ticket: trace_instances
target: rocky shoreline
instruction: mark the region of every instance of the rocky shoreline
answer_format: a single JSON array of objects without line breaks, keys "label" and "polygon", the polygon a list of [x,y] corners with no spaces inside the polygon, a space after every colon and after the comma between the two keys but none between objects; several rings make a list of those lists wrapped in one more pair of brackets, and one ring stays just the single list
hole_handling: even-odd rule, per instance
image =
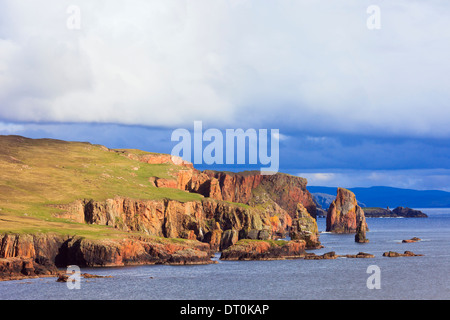
[{"label": "rocky shoreline", "polygon": [[73,237],[44,234],[25,235],[17,234],[5,234],[0,237],[0,280],[6,280],[31,277],[54,276],[61,274],[59,268],[64,268],[69,265],[76,265],[80,267],[109,267],[158,264],[181,265],[212,264],[217,262],[210,260],[213,253],[209,245],[195,240],[167,239],[152,237],[132,237],[121,239],[95,240],[86,239],[77,236]]}]

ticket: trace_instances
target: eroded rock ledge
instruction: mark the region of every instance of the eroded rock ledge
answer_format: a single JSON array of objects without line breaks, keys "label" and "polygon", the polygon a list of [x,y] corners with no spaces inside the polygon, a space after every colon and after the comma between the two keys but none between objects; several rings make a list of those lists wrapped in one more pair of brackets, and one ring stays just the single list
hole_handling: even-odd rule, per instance
[{"label": "eroded rock ledge", "polygon": [[334,251],[318,255],[314,253],[306,252],[306,242],[303,240],[298,240],[284,241],[282,240],[276,241],[241,240],[234,245],[222,252],[220,259],[223,260],[230,260],[234,261],[241,260],[277,260],[294,259],[317,260],[322,260],[335,259],[340,257],[347,258],[374,258],[375,256],[371,254],[363,252],[356,254],[337,255]]},{"label": "eroded rock ledge", "polygon": [[[254,207],[210,199],[205,199],[201,201],[193,201],[183,202],[172,200],[143,200],[118,197],[104,201],[80,200],[65,206],[59,206],[65,211],[58,216],[82,223],[105,225],[125,231],[146,233],[151,236],[197,240],[209,244],[211,250],[216,251],[224,249],[233,244],[239,239],[251,238],[258,239],[270,239],[286,235],[292,222],[291,218],[283,211],[272,211],[259,207]],[[237,238],[230,237],[230,233],[236,234]],[[230,241],[225,241],[224,237],[231,239]]]},{"label": "eroded rock ledge", "polygon": [[423,254],[416,254],[410,251],[404,251],[404,254],[392,251],[388,251],[390,252],[384,252],[383,255],[385,257],[410,257],[419,256],[423,256]]},{"label": "eroded rock ledge", "polygon": [[59,269],[68,265],[77,265],[81,267],[99,267],[132,265],[159,264],[185,265],[192,264],[209,264],[215,262],[210,259],[213,253],[208,244],[194,240],[168,239],[155,237],[135,236],[119,239],[97,240],[87,239],[77,236],[73,237],[47,234],[2,234],[0,238],[0,280],[9,280],[29,277],[59,275]]},{"label": "eroded rock ledge", "polygon": [[302,258],[306,255],[305,248],[305,240],[295,240],[287,241],[281,240],[275,241],[253,240],[240,240],[234,245],[223,251],[220,258],[222,260],[274,260],[295,259]]}]

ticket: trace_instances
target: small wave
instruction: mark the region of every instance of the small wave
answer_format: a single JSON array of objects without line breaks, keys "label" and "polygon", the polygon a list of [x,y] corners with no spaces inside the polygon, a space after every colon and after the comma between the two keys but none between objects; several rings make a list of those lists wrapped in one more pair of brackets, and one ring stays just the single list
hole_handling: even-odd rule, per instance
[{"label": "small wave", "polygon": [[370,218],[385,219],[403,219],[406,217],[368,217]]}]

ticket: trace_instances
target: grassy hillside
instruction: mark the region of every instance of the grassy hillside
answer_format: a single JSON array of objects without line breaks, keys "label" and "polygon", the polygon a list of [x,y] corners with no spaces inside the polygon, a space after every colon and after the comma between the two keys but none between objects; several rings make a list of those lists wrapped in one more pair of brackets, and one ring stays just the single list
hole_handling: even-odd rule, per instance
[{"label": "grassy hillside", "polygon": [[168,198],[182,201],[199,200],[201,196],[173,189],[159,189],[149,184],[149,177],[169,178],[171,172],[175,172],[181,168],[171,164],[148,164],[126,158],[126,152],[142,155],[148,153],[140,150],[111,150],[103,146],[80,142],[70,142],[46,139],[32,139],[16,136],[0,136],[0,232],[57,232],[63,234],[75,234],[90,236],[120,236],[121,232],[112,228],[74,223],[52,217],[56,209],[50,204],[67,204],[79,199],[89,199],[102,200],[116,196],[144,199],[157,199]]}]

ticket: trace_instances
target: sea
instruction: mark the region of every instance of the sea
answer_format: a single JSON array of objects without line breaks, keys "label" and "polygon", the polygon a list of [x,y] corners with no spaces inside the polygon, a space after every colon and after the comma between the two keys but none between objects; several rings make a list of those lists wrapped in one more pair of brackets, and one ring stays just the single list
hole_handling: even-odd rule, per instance
[{"label": "sea", "polygon": [[[339,235],[325,232],[325,218],[318,218],[320,240],[325,248],[310,251],[319,254],[334,251],[340,255],[362,252],[373,254],[375,258],[360,259],[342,258],[331,260],[305,260],[301,259],[272,261],[219,261],[219,253],[213,258],[219,262],[211,265],[178,266],[158,265],[109,268],[82,268],[81,272],[105,276],[113,276],[111,278],[81,279],[79,289],[70,289],[66,283],[56,282],[56,278],[45,278],[0,282],[0,300],[230,300],[424,300],[450,300],[450,208],[438,209],[416,208],[428,214],[429,218],[367,218],[369,243],[359,244],[354,242],[354,235]],[[402,252],[411,251],[424,256],[408,257],[384,257],[383,253],[389,251]],[[417,237],[422,241],[402,244],[402,240]]]}]

